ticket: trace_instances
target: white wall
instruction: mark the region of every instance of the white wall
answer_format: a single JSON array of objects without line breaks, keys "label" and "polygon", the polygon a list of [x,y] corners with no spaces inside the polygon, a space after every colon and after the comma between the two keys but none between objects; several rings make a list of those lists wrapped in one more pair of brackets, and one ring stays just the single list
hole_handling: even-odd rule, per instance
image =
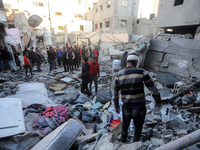
[{"label": "white wall", "polygon": [[168,27],[179,26],[192,25],[196,25],[200,24],[200,0],[184,0],[184,2],[182,5],[174,6],[174,0],[163,0],[159,2],[158,17],[158,27]]},{"label": "white wall", "polygon": [[74,21],[67,24],[67,27],[68,33],[75,32],[81,32],[80,27],[80,25],[83,25],[84,27],[84,31],[82,32],[92,32],[92,21],[77,20],[74,20]]}]

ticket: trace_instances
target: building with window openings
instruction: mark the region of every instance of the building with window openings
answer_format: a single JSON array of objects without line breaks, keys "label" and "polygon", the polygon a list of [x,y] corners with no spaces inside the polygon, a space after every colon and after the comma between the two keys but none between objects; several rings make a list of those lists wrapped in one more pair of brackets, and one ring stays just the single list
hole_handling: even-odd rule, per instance
[{"label": "building with window openings", "polygon": [[86,15],[86,20],[94,21],[93,22],[93,30],[95,31],[102,30],[106,31],[107,30],[117,31],[115,30],[125,31],[128,33],[132,33],[134,29],[134,25],[136,24],[138,10],[139,0],[100,0],[96,3],[94,3],[93,7]]},{"label": "building with window openings", "polygon": [[194,37],[195,35],[200,25],[200,0],[160,0],[159,4],[158,13],[158,27],[165,29],[165,33],[180,34],[186,34],[191,33]]}]

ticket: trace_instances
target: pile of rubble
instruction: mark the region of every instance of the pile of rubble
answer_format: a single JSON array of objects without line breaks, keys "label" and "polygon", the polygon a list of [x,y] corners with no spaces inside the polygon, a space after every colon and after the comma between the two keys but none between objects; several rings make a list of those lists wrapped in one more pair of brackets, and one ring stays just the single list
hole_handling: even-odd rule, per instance
[{"label": "pile of rubble", "polygon": [[[160,91],[163,105],[162,109],[159,111],[154,110],[154,101],[149,90],[145,87],[147,113],[145,122],[142,133],[141,142],[132,143],[134,132],[134,127],[132,122],[129,128],[128,142],[124,144],[118,141],[121,133],[122,121],[122,113],[116,114],[112,100],[112,94],[115,72],[112,75],[112,61],[100,62],[100,77],[98,80],[98,92],[94,97],[90,98],[84,95],[80,92],[80,88],[81,80],[76,77],[81,72],[78,68],[73,74],[66,73],[61,70],[64,68],[59,68],[51,73],[47,74],[48,66],[42,66],[43,72],[35,72],[33,79],[25,79],[22,73],[17,74],[4,72],[1,77],[0,84],[1,95],[0,104],[1,120],[6,120],[0,124],[0,149],[56,149],[57,146],[60,149],[113,149],[155,149],[163,145],[196,131],[200,128],[199,114],[200,110],[200,95],[199,82],[196,80],[191,80],[187,82],[179,79],[171,74],[167,73],[156,73],[149,72],[155,84]],[[200,145],[197,143],[187,149],[197,149]],[[122,102],[119,103],[122,107]]]}]

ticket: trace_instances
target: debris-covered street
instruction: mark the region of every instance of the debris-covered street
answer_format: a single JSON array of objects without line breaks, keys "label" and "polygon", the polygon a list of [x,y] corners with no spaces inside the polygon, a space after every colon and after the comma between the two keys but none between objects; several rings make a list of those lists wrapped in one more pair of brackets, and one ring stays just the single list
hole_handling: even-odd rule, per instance
[{"label": "debris-covered street", "polygon": [[[16,1],[0,1],[1,12],[0,24],[0,80],[0,149],[5,150],[67,150],[153,150],[164,150],[168,149],[175,150],[196,150],[200,149],[200,48],[199,27],[192,24],[186,25],[182,21],[183,27],[173,25],[176,21],[167,26],[161,16],[166,16],[163,12],[166,8],[175,9],[165,5],[167,1],[154,0],[154,6],[159,10],[150,15],[150,19],[145,20],[142,16],[142,11],[138,4],[144,1],[130,0],[123,0],[119,2],[111,0],[105,2],[98,0],[90,2],[78,1],[78,4],[65,2],[80,11],[79,13],[70,9],[73,20],[62,26],[58,26],[58,30],[54,28],[62,17],[66,17],[64,11],[56,12],[53,8],[55,4],[52,0],[44,1]],[[98,22],[100,13],[109,11],[103,9],[113,9],[112,19],[100,18],[105,21],[105,26]],[[114,17],[115,13],[121,17],[130,11],[134,14],[126,20],[121,20],[120,28],[113,24],[119,21]],[[186,3],[175,0],[172,5],[177,7]],[[137,13],[130,10],[141,11],[140,18],[137,18]],[[86,10],[82,12],[80,8],[86,6]],[[27,10],[22,9],[26,4]],[[64,10],[64,6],[57,5],[61,8]],[[58,20],[53,17],[54,12]],[[131,21],[135,21],[130,28]],[[130,8],[124,11],[124,7]],[[60,4],[62,0],[58,0]]]}]

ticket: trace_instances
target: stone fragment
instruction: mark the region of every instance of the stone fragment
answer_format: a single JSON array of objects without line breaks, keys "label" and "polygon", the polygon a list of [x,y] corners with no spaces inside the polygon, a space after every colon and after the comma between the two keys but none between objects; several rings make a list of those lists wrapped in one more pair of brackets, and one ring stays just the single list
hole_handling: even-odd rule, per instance
[{"label": "stone fragment", "polygon": [[175,83],[179,81],[181,81],[173,75],[169,73],[158,73],[157,72],[156,77],[160,83],[164,86],[169,88],[173,88]]},{"label": "stone fragment", "polygon": [[188,134],[188,130],[184,129],[179,129],[181,130],[177,130],[177,135],[187,135]]},{"label": "stone fragment", "polygon": [[144,147],[143,146],[142,142],[133,142],[135,143],[128,144],[124,144],[117,150],[140,150]]},{"label": "stone fragment", "polygon": [[114,144],[109,141],[109,134],[103,134],[103,135],[99,141],[96,147],[94,148],[97,150],[113,150],[114,148]]},{"label": "stone fragment", "polygon": [[163,145],[163,140],[155,138],[151,138],[151,140],[152,144],[156,147]]},{"label": "stone fragment", "polygon": [[183,129],[188,130],[189,128],[189,126],[183,121],[178,117],[177,117],[172,120],[167,124],[167,128],[170,129],[174,130],[176,132],[178,130]]},{"label": "stone fragment", "polygon": [[60,80],[66,83],[69,84],[73,81],[75,81],[71,78],[67,77],[63,78]]},{"label": "stone fragment", "polygon": [[54,95],[64,95],[65,93],[65,91],[55,91]]},{"label": "stone fragment", "polygon": [[159,91],[161,96],[161,99],[164,100],[168,100],[172,98],[173,97],[173,93],[172,95],[171,92],[169,88],[165,87]]}]

